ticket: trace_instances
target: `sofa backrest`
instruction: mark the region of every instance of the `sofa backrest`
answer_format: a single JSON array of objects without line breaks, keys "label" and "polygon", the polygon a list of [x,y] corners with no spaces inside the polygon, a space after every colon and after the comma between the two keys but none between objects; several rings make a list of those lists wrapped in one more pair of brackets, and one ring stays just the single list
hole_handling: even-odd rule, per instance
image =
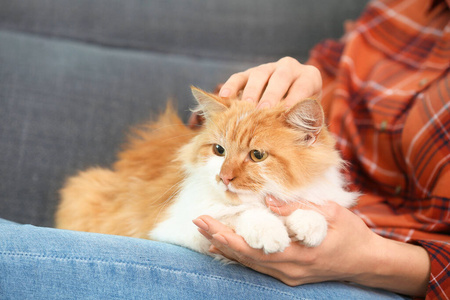
[{"label": "sofa backrest", "polygon": [[106,46],[193,56],[204,58],[235,60],[247,62],[265,62],[287,55],[305,59],[311,47],[324,38],[339,38],[342,34],[344,20],[355,18],[366,4],[367,0],[323,0],[319,1],[303,0],[152,0],[145,1],[137,0],[47,0],[43,1],[29,0],[14,1],[2,0],[0,4],[0,28],[59,38],[77,40]]}]

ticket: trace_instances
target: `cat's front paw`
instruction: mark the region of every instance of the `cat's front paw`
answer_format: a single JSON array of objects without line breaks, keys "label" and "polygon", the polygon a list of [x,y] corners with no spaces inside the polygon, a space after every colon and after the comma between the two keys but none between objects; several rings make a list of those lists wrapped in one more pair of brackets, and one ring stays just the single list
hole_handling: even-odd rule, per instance
[{"label": "cat's front paw", "polygon": [[287,247],[288,247],[291,241],[286,228],[281,220],[269,212],[262,210],[245,211],[238,219],[235,228],[236,233],[242,236],[249,246],[256,249],[262,249],[266,254],[270,253],[281,252]]},{"label": "cat's front paw", "polygon": [[298,209],[289,216],[286,221],[286,225],[294,234],[297,239],[307,246],[311,247],[315,247],[321,244],[326,236],[328,227],[327,222],[324,216],[315,211],[309,210],[304,210]]}]

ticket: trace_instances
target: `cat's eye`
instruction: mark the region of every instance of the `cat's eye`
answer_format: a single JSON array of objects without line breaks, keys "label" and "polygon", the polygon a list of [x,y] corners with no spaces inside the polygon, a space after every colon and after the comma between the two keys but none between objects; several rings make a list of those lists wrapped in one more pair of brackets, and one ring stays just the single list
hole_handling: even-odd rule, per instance
[{"label": "cat's eye", "polygon": [[250,155],[251,159],[255,162],[260,162],[265,160],[268,156],[268,154],[266,152],[257,150],[252,150],[251,152],[250,150]]},{"label": "cat's eye", "polygon": [[214,154],[216,154],[218,156],[224,156],[225,154],[225,149],[221,146],[217,144],[214,144],[213,146],[213,150]]}]

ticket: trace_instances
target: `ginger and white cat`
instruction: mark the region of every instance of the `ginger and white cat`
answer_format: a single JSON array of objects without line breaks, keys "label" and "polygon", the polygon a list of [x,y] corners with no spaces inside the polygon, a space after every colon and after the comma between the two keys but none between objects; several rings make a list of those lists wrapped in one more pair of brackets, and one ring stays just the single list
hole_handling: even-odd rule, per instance
[{"label": "ginger and white cat", "polygon": [[300,241],[309,246],[318,246],[326,236],[327,222],[321,214],[312,210],[298,210],[287,217],[280,217],[271,212],[264,204],[265,196],[270,195],[285,201],[303,201],[321,205],[331,200],[346,207],[352,206],[359,194],[346,191],[345,184],[340,172],[343,162],[334,147],[334,141],[325,126],[322,108],[316,100],[306,99],[289,109],[280,105],[276,108],[257,110],[254,104],[243,101],[223,99],[193,87],[193,93],[205,118],[205,124],[198,130],[188,129],[170,107],[158,121],[137,129],[112,169],[92,168],[69,179],[61,193],[62,199],[56,215],[56,224],[59,228],[145,238],[181,245],[206,254],[211,244],[198,231],[192,220],[203,214],[210,215],[231,227],[253,248],[263,249],[267,253],[282,251],[290,244],[291,238]]}]

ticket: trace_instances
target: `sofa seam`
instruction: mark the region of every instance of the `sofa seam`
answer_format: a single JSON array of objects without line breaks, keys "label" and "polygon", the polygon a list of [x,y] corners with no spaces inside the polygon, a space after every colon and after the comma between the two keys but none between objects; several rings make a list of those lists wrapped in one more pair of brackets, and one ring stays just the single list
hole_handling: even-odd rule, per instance
[{"label": "sofa seam", "polygon": [[[69,34],[63,34],[47,32],[37,32],[28,30],[18,27],[10,27],[6,26],[1,28],[0,31],[1,31],[44,39],[48,39],[58,41],[78,44],[88,46],[120,51],[127,51],[139,53],[153,53],[163,55],[169,55],[189,58],[196,60],[203,60],[207,61],[237,64],[242,64],[251,63],[255,64],[259,62],[270,60],[272,56],[267,56],[263,55],[259,56],[249,56],[237,58],[232,58],[231,56],[219,57],[211,56],[206,52],[202,54],[197,54],[193,52],[189,52],[183,53],[161,49],[156,47],[148,48],[140,45],[139,41],[135,41],[128,46],[120,45],[115,45],[114,42],[118,43],[125,40],[122,39],[110,38],[103,40],[99,40],[88,38],[77,37],[76,35],[72,36]],[[295,54],[290,55],[295,57]]]}]

